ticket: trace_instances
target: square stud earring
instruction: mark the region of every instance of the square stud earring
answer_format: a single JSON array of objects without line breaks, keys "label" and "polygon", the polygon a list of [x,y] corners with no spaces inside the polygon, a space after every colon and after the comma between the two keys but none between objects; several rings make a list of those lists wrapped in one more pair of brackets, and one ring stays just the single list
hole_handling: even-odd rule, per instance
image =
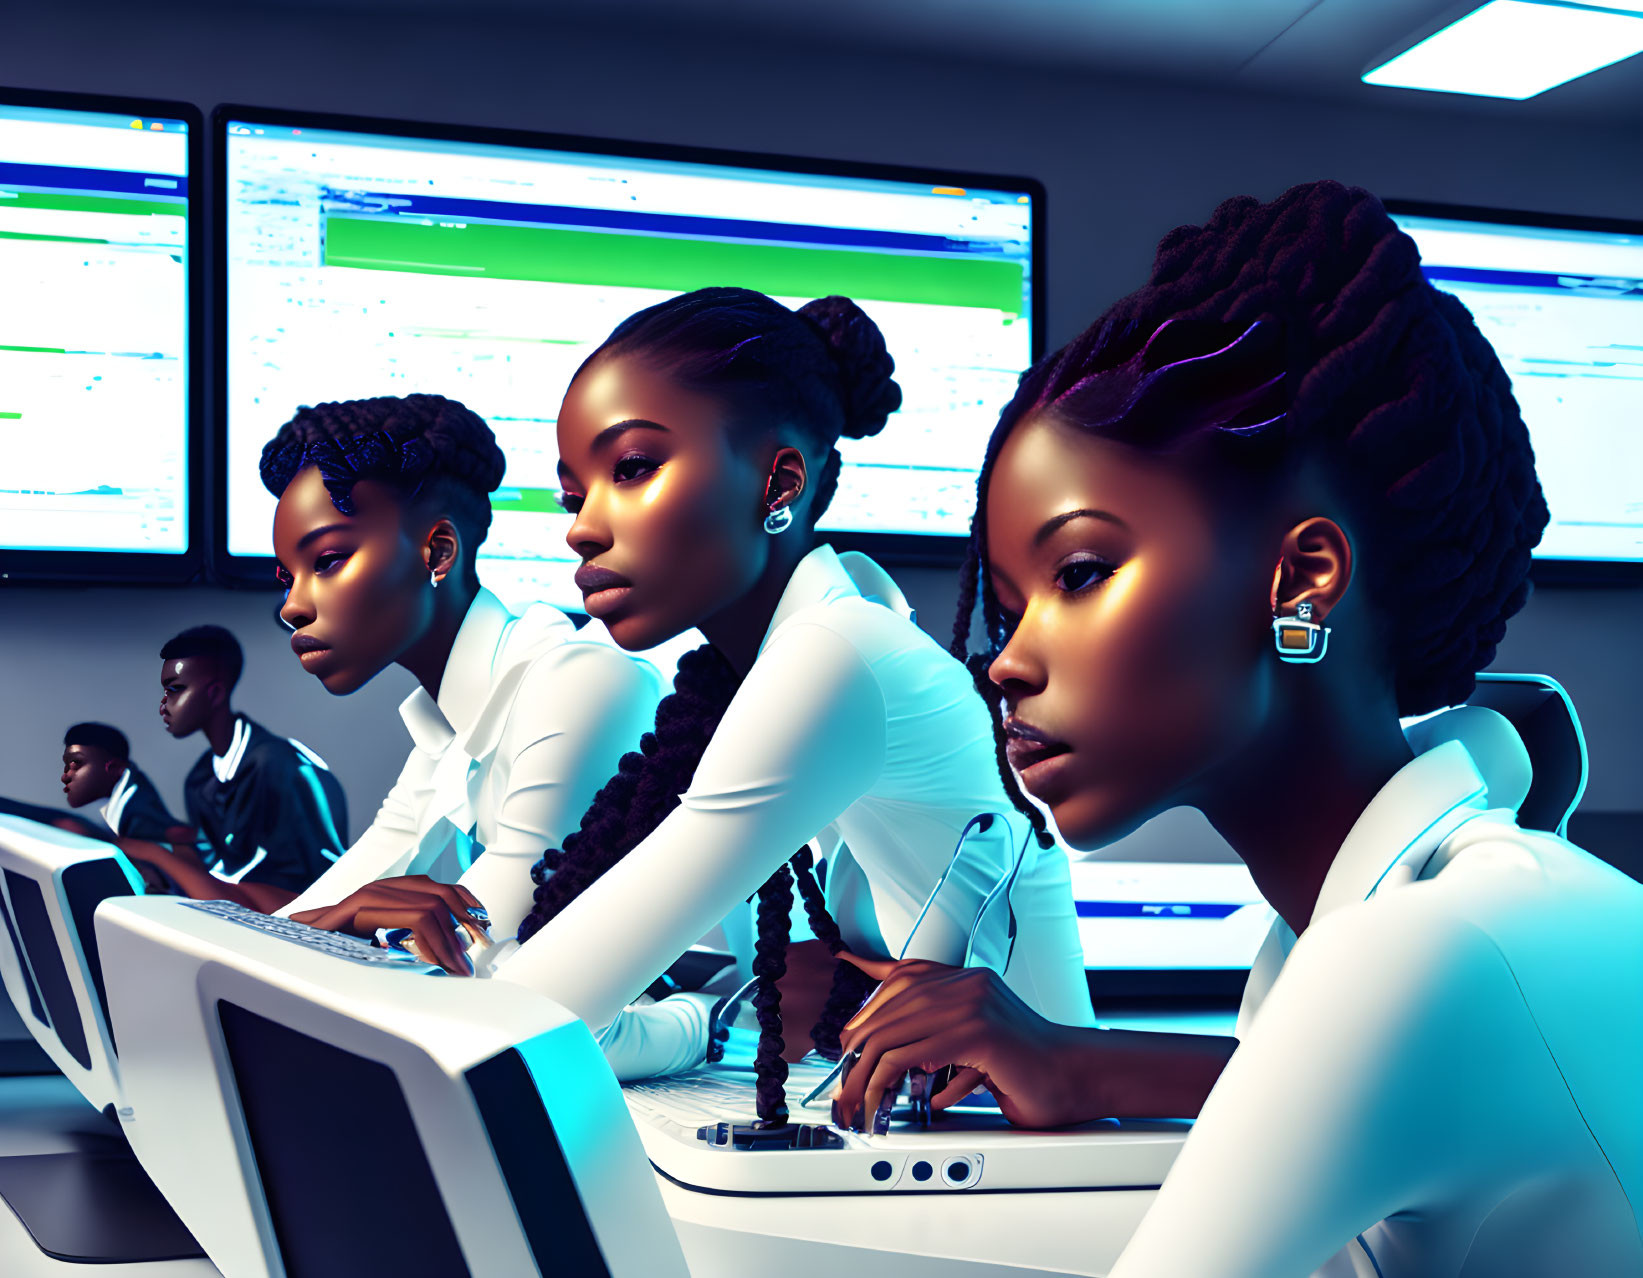
[{"label": "square stud earring", "polygon": [[1298,604],[1295,617],[1274,616],[1272,624],[1276,651],[1282,661],[1295,664],[1308,664],[1320,662],[1325,654],[1330,630],[1313,621],[1313,606],[1309,601]]}]

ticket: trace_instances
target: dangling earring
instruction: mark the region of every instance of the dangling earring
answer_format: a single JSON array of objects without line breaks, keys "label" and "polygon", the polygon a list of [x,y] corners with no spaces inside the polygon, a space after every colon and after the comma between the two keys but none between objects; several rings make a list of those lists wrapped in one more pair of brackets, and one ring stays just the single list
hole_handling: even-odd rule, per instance
[{"label": "dangling earring", "polygon": [[439,584],[439,580],[434,569],[430,568],[430,587],[436,590]]},{"label": "dangling earring", "polygon": [[1297,605],[1296,615],[1292,617],[1273,616],[1274,642],[1279,658],[1286,663],[1307,664],[1320,662],[1325,655],[1330,630],[1313,621],[1313,606],[1311,602],[1303,602]]},{"label": "dangling earring", "polygon": [[765,499],[768,512],[763,522],[763,528],[766,533],[773,536],[778,535],[787,530],[794,520],[791,507],[780,505],[780,496],[775,495],[776,475],[774,470],[766,484]]}]

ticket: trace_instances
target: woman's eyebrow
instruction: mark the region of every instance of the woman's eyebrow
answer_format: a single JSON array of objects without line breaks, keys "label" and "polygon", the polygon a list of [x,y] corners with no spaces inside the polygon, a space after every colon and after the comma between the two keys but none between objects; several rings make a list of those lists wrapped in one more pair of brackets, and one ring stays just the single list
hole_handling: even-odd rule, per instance
[{"label": "woman's eyebrow", "polygon": [[592,440],[591,449],[597,451],[615,438],[629,430],[636,429],[670,433],[666,426],[646,419],[635,418],[617,422],[601,430]]},{"label": "woman's eyebrow", "polygon": [[310,542],[327,533],[335,531],[346,531],[351,525],[340,523],[333,523],[311,530],[300,538],[296,546],[299,550],[307,546]]},{"label": "woman's eyebrow", "polygon": [[1128,528],[1124,521],[1112,513],[1093,508],[1080,508],[1057,515],[1046,521],[1036,532],[1033,539],[1034,547],[1039,546],[1063,526],[1075,520],[1083,518],[1097,519],[1112,523],[1122,528]]}]

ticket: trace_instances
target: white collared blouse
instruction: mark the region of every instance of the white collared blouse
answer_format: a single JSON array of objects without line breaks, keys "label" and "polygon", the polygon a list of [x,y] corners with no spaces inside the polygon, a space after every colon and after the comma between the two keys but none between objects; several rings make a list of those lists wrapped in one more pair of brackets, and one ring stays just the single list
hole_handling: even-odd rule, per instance
[{"label": "white collared blouse", "polygon": [[1232,1278],[1548,1278],[1552,1275],[1615,1278],[1643,1275],[1643,886],[1552,834],[1518,828],[1515,798],[1497,807],[1504,786],[1484,776],[1461,740],[1444,740],[1395,774],[1355,823],[1325,879],[1312,920],[1298,941],[1280,919],[1257,960],[1239,1019],[1239,1044],[1142,1224],[1110,1278],[1173,1278],[1186,1273]]},{"label": "white collared blouse", "polygon": [[[829,896],[846,942],[873,956],[898,955],[972,816],[998,813],[990,834],[971,840],[914,936],[908,956],[958,963],[982,902],[1021,853],[1021,868],[1009,898],[1018,934],[1004,978],[1029,1005],[1055,1021],[1082,1026],[1093,1022],[1065,853],[1039,849],[1002,789],[990,717],[964,668],[913,623],[891,578],[863,555],[840,556],[824,544],[798,563],[753,664],[716,731],[679,806],[643,842],[495,969],[495,977],[536,987],[606,1033],[606,1054],[621,1077],[645,1076],[698,1063],[706,1046],[706,1019],[699,1006],[679,997],[617,1015],[686,948],[736,911],[785,860],[814,838],[826,849],[845,843],[858,873],[837,878],[867,888],[847,899],[829,885]],[[1002,963],[1010,912],[999,904],[984,916],[980,954]]]},{"label": "white collared blouse", "polygon": [[436,701],[418,686],[399,709],[414,744],[405,765],[370,826],[337,862],[281,914],[332,904],[379,878],[418,873],[459,880],[486,904],[494,936],[511,935],[530,908],[534,886],[528,872],[538,858],[575,828],[596,792],[652,722],[662,686],[655,668],[611,646],[579,639],[569,616],[545,604],[532,605],[516,618],[489,590],[479,590],[453,642]]}]

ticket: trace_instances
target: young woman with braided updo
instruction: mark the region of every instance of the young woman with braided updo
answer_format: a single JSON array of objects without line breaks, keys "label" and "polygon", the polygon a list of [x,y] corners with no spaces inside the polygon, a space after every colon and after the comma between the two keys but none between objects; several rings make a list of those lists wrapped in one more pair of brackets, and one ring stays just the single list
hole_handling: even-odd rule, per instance
[{"label": "young woman with braided updo", "polygon": [[[264,448],[262,481],[277,498],[273,546],[286,596],[281,612],[302,666],[335,695],[350,694],[393,663],[409,671],[419,684],[400,708],[415,747],[373,823],[347,852],[282,912],[332,930],[410,929],[419,952],[466,971],[466,949],[486,941],[485,922],[512,932],[529,902],[528,893],[490,890],[487,875],[565,835],[651,714],[661,691],[653,668],[604,644],[579,641],[568,616],[541,603],[514,617],[479,581],[474,560],[490,523],[489,495],[503,478],[504,460],[485,421],[462,405],[434,394],[322,404],[300,410]],[[488,921],[477,902],[493,903]],[[452,931],[453,916],[468,936]]]},{"label": "young woman with braided updo", "polygon": [[1051,1026],[987,974],[926,963],[863,964],[885,983],[842,1040],[864,1054],[835,1104],[854,1119],[907,1067],[963,1066],[941,1105],[985,1081],[1012,1121],[1045,1128],[1106,1116],[1198,1116],[1193,1130],[1112,1278],[1300,1278],[1306,1274],[1492,1278],[1643,1273],[1634,1203],[1643,1202],[1643,888],[1554,836],[1516,826],[1528,760],[1506,721],[1474,707],[1426,719],[1413,747],[1399,720],[1463,702],[1527,594],[1529,555],[1547,520],[1527,434],[1501,365],[1462,305],[1424,281],[1415,248],[1368,192],[1317,182],[1264,205],[1240,198],[1163,239],[1149,283],[1024,377],[986,452],[955,647],[965,648],[978,589],[987,659],[1012,763],[1074,847],[1099,847],[1173,805],[1198,806],[1242,858],[1279,917],[1251,973],[1235,1039]]},{"label": "young woman with braided updo", "polygon": [[[837,1054],[836,1031],[872,986],[853,966],[833,963],[830,951],[898,954],[972,817],[1000,814],[968,847],[916,933],[912,953],[959,962],[983,900],[1005,869],[1025,857],[1008,902],[1028,935],[1007,955],[1008,912],[1001,902],[983,919],[980,949],[1027,1004],[1058,1022],[1092,1022],[1065,856],[1041,850],[1006,794],[990,726],[967,671],[911,622],[894,582],[862,555],[838,555],[813,532],[839,481],[838,438],[874,435],[901,401],[880,331],[852,301],[834,296],[792,310],[757,292],[719,287],[679,296],[626,319],[576,373],[557,421],[563,493],[587,608],[625,649],[641,651],[693,627],[709,642],[684,658],[654,724],[590,806],[577,832],[542,857],[517,862],[519,881],[537,886],[516,954],[500,957],[494,974],[541,990],[604,1031],[607,1058],[624,1078],[699,1064],[708,1050],[708,1000],[679,995],[622,1012],[686,947],[724,920],[730,934],[756,892],[756,935],[740,956],[760,981],[751,999],[762,1030],[757,1063],[760,1116],[774,1122],[786,1116],[783,1061],[818,1045]],[[784,981],[793,893],[801,896],[826,967],[807,998]],[[843,843],[854,871],[829,873],[825,902],[812,869],[812,839],[830,859]]]}]

